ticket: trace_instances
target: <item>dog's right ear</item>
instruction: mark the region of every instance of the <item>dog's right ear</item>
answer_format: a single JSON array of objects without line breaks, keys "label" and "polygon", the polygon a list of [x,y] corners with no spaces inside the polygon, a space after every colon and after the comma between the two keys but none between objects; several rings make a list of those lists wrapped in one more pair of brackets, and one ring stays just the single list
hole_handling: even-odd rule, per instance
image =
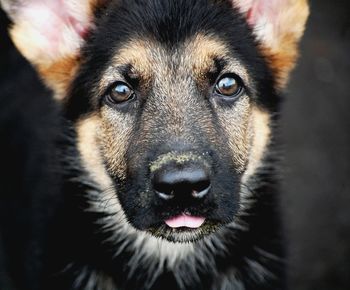
[{"label": "dog's right ear", "polygon": [[44,81],[54,92],[56,99],[63,99],[66,94],[69,84],[74,76],[77,67],[79,63],[79,55],[81,47],[89,33],[94,27],[93,21],[95,9],[105,4],[105,0],[0,0],[0,4],[11,20],[13,24],[10,30],[11,37],[17,48],[35,67]]}]

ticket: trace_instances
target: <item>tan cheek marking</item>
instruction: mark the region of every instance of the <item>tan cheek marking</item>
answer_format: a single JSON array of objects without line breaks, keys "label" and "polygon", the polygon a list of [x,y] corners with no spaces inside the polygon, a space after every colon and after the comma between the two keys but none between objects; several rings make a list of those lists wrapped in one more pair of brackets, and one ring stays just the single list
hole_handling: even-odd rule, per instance
[{"label": "tan cheek marking", "polygon": [[229,109],[217,107],[218,113],[222,127],[226,130],[226,134],[228,138],[227,143],[231,152],[236,169],[240,172],[243,172],[246,167],[249,150],[250,141],[249,130],[249,120],[251,112],[249,100],[248,96],[244,96],[240,101],[238,101],[234,107]]},{"label": "tan cheek marking", "polygon": [[242,182],[247,182],[249,178],[255,173],[258,168],[262,163],[262,159],[263,159],[266,148],[269,143],[271,134],[270,123],[270,117],[268,113],[258,108],[254,107],[252,111],[252,121],[251,125],[252,129],[252,137],[250,150],[248,158],[248,165],[246,170],[242,178]]},{"label": "tan cheek marking", "polygon": [[83,166],[94,182],[100,185],[102,189],[110,188],[113,184],[103,164],[102,158],[100,154],[100,150],[97,139],[97,133],[100,129],[100,119],[96,116],[90,116],[81,120],[77,123],[76,127],[78,138],[78,149],[81,155]]},{"label": "tan cheek marking", "polygon": [[112,173],[116,175],[121,179],[125,179],[127,166],[126,161],[126,153],[129,145],[129,141],[131,137],[131,133],[132,129],[130,124],[133,124],[133,120],[131,116],[117,113],[113,109],[105,106],[102,110],[102,114],[103,122],[101,123],[100,142],[102,151],[104,156],[107,163],[108,168]]}]

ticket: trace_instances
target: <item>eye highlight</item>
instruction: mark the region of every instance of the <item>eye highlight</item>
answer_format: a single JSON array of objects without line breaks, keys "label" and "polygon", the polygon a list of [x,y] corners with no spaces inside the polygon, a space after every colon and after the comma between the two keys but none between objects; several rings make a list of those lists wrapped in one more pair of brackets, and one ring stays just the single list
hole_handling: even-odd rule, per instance
[{"label": "eye highlight", "polygon": [[131,89],[129,85],[123,82],[117,82],[111,86],[107,92],[106,97],[107,101],[113,104],[119,104],[133,99],[135,94],[133,90]]},{"label": "eye highlight", "polygon": [[216,83],[215,88],[214,90],[216,94],[220,96],[232,98],[236,97],[240,95],[243,89],[242,81],[237,75],[233,74],[226,74],[222,76],[221,76]]}]

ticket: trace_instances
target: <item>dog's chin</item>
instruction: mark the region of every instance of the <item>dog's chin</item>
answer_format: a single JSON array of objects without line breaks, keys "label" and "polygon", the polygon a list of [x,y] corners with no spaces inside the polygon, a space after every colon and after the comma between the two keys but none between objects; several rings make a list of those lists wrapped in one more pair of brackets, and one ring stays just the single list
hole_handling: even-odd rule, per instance
[{"label": "dog's chin", "polygon": [[196,228],[182,227],[174,228],[170,227],[164,223],[164,224],[157,225],[150,227],[147,231],[152,235],[158,238],[161,238],[174,243],[192,243],[196,242],[213,233],[217,231],[221,224],[217,222],[206,220],[200,227]]}]

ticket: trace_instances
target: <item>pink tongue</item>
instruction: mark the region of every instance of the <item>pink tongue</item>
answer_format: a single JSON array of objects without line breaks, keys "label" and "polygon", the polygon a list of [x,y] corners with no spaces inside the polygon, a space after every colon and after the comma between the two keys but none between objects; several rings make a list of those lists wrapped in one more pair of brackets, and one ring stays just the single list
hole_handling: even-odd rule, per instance
[{"label": "pink tongue", "polygon": [[201,226],[204,223],[205,219],[204,217],[197,217],[183,214],[166,220],[165,219],[165,223],[170,227],[173,228],[184,227],[193,228],[197,228]]}]

